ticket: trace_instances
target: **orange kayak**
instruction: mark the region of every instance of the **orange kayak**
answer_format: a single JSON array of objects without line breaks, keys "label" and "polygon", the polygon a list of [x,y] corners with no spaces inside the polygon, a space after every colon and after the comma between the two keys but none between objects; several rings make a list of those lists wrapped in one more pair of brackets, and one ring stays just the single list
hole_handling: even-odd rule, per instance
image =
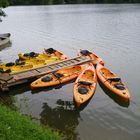
[{"label": "orange kayak", "polygon": [[97,80],[96,73],[95,69],[92,63],[89,63],[91,64],[87,66],[83,72],[79,75],[74,84],[74,89],[73,96],[77,107],[78,107],[86,102],[94,95],[96,88],[97,84]]},{"label": "orange kayak", "polygon": [[47,48],[49,49],[44,49],[44,53],[48,55],[55,56],[62,60],[68,59],[68,57],[64,54],[52,48]]},{"label": "orange kayak", "polygon": [[96,68],[96,72],[98,77],[102,84],[115,94],[122,98],[123,99],[125,100],[123,101],[129,101],[130,95],[130,94],[127,87],[125,85],[117,75],[108,69],[103,66],[103,65],[99,63]]},{"label": "orange kayak", "polygon": [[79,50],[78,52],[78,56],[83,56],[92,58],[91,59],[93,64],[96,65],[100,62],[102,62],[104,65],[104,63],[103,59],[98,56],[95,54],[87,50]]},{"label": "orange kayak", "polygon": [[78,65],[77,66],[73,66],[68,68],[62,69],[52,73],[50,73],[38,79],[32,83],[31,84],[31,88],[34,88],[32,89],[42,87],[55,86],[60,84],[63,83],[67,82],[74,79],[78,76],[82,69],[82,66]]}]

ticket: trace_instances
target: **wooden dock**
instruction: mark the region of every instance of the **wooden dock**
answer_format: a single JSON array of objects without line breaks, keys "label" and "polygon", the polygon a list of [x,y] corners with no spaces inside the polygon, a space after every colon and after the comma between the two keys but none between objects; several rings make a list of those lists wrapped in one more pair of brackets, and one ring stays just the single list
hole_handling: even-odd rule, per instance
[{"label": "wooden dock", "polygon": [[0,75],[0,90],[4,91],[8,91],[10,86],[11,87],[19,84],[20,84],[28,82],[29,80],[38,78],[48,73],[53,72],[57,70],[71,66],[77,65],[79,64],[83,64],[90,61],[90,58],[82,57],[84,56],[80,56],[78,57],[74,57],[76,58],[69,59],[54,63],[48,64],[50,65],[45,65],[40,67],[27,70],[26,70],[12,74],[5,73],[1,74]]}]

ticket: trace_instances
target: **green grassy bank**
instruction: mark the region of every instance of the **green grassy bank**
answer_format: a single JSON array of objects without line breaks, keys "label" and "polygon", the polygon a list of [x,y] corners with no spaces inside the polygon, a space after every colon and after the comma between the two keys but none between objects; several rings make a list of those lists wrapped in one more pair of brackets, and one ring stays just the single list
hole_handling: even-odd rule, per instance
[{"label": "green grassy bank", "polygon": [[43,127],[39,125],[32,122],[30,118],[20,115],[19,113],[8,108],[4,106],[0,105],[0,140],[61,140],[61,139],[56,132],[51,132],[53,131],[49,128]]}]

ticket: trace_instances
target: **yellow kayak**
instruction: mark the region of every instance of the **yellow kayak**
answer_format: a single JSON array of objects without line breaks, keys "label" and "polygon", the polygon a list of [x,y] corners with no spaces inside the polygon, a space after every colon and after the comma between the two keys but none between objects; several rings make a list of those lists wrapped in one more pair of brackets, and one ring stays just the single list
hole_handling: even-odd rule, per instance
[{"label": "yellow kayak", "polygon": [[18,65],[14,66],[11,68],[11,72],[14,73],[25,70],[33,68],[33,65],[29,64],[24,64],[26,65]]},{"label": "yellow kayak", "polygon": [[[53,62],[57,62],[67,58],[67,56],[66,56],[60,52],[51,48],[47,49],[46,49],[44,53],[41,54],[33,52],[22,54],[23,53],[18,54],[19,58],[20,59],[18,59],[14,62],[12,62],[0,64],[0,71],[1,73],[6,72],[11,73],[20,71],[28,69],[35,68],[49,64]],[[50,51],[54,50],[53,51],[53,52]]]},{"label": "yellow kayak", "polygon": [[52,48],[47,48],[49,49],[44,49],[44,53],[49,56],[55,56],[60,59],[63,60],[68,59],[68,57],[64,54],[60,52],[59,51]]},{"label": "yellow kayak", "polygon": [[62,53],[52,48],[47,48],[49,49],[44,49],[44,53],[41,54],[33,52],[23,54],[23,53],[18,54],[19,58],[20,63],[21,62],[26,62],[24,63],[29,64],[33,65],[34,68],[49,64],[53,62],[58,62],[62,60],[67,59],[68,57]]},{"label": "yellow kayak", "polygon": [[31,53],[22,53],[18,54],[20,60],[31,60],[31,59],[33,60],[36,59],[34,60],[39,59],[45,60],[50,58],[51,57],[45,54],[41,54],[33,52],[29,52]]},{"label": "yellow kayak", "polygon": [[12,73],[24,70],[33,68],[33,65],[24,63],[18,64],[11,62],[10,63],[2,64],[0,66],[0,72],[2,73],[6,73],[4,72],[8,73]]},{"label": "yellow kayak", "polygon": [[55,61],[56,60],[63,60],[69,58],[67,56],[60,52],[52,48],[47,48],[49,49],[45,49],[44,53],[37,53],[33,52],[27,53],[22,53],[18,54],[20,60],[28,60],[35,59],[48,60],[49,59],[50,60],[51,59]]},{"label": "yellow kayak", "polygon": [[30,64],[34,66],[32,67],[40,66],[41,65],[45,65],[45,60],[37,59],[32,59],[28,60],[24,60],[24,61],[26,64]]},{"label": "yellow kayak", "polygon": [[11,62],[7,63],[4,63],[0,64],[0,68],[4,70],[5,71],[9,69],[11,69],[11,67],[15,66],[15,63]]},{"label": "yellow kayak", "polygon": [[34,58],[37,58],[39,54],[34,52],[29,52],[31,53],[22,53],[18,54],[20,60],[26,60]]},{"label": "yellow kayak", "polygon": [[38,67],[49,64],[53,62],[57,62],[62,61],[56,57],[52,56],[54,57],[50,57],[50,58],[45,60],[41,59],[31,59],[23,60],[19,60],[19,62],[24,62],[25,64],[29,64],[33,65],[34,68]]}]

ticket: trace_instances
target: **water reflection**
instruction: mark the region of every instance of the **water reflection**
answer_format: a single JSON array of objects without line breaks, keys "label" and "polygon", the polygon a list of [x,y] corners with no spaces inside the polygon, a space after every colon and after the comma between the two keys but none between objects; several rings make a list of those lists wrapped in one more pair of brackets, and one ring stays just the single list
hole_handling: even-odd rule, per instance
[{"label": "water reflection", "polygon": [[[0,46],[0,51],[1,51],[12,46],[12,44],[13,43],[9,42],[7,44]],[[2,63],[1,58],[0,59],[0,63]]]},{"label": "water reflection", "polygon": [[8,48],[12,46],[12,42],[8,42],[7,44],[0,46],[0,51],[1,51],[6,48]]},{"label": "water reflection", "polygon": [[19,95],[24,93],[25,92],[30,90],[29,86],[27,84],[23,84],[22,87],[20,84],[20,87],[14,86],[10,88],[8,92],[4,92],[0,91],[0,103],[6,106],[11,108],[12,109],[19,109],[19,105],[16,99],[16,95]]},{"label": "water reflection", "polygon": [[[73,97],[73,102],[71,101],[65,101],[59,100],[58,99],[57,104],[60,105],[64,106],[65,104],[65,107],[69,106],[69,107],[73,105],[78,112],[78,110],[81,111],[88,105],[90,101],[93,97],[92,96],[89,100],[78,107],[77,107],[74,99]],[[64,86],[66,85],[74,82],[74,80],[71,81],[63,84],[62,84],[55,86],[50,87],[46,87],[34,89],[30,92],[33,94],[39,94],[41,91],[46,92],[47,92],[54,89],[60,89]]]},{"label": "water reflection", "polygon": [[98,80],[98,82],[100,86],[106,95],[107,95],[112,99],[118,104],[121,106],[126,107],[128,107],[130,103],[130,100],[126,101],[125,101],[119,96],[118,96],[112,92],[107,88]]},{"label": "water reflection", "polygon": [[64,101],[60,99],[58,100],[57,100],[56,104],[57,104],[64,107],[64,109],[67,109],[65,110],[69,109],[74,110],[74,106],[73,108],[74,104],[72,101]]},{"label": "water reflection", "polygon": [[13,96],[15,95],[22,94],[28,91],[30,91],[30,88],[29,83],[25,83],[27,84],[22,84],[21,86],[21,84],[14,86],[10,87],[8,92],[5,94]]},{"label": "water reflection", "polygon": [[73,107],[73,102],[68,101],[64,101],[60,99],[58,99],[56,103],[58,106],[54,108],[51,108],[47,103],[43,103],[43,107],[42,108],[43,110],[40,115],[41,117],[40,121],[41,121],[42,124],[48,125],[60,131],[64,137],[64,139],[69,140],[76,140],[77,138],[77,132],[76,134],[75,130],[79,123],[78,119],[80,118],[80,114],[79,111],[75,110],[74,105]]},{"label": "water reflection", "polygon": [[17,109],[17,106],[15,104],[15,100],[13,96],[6,94],[0,92],[0,104],[10,107],[12,109]]}]

